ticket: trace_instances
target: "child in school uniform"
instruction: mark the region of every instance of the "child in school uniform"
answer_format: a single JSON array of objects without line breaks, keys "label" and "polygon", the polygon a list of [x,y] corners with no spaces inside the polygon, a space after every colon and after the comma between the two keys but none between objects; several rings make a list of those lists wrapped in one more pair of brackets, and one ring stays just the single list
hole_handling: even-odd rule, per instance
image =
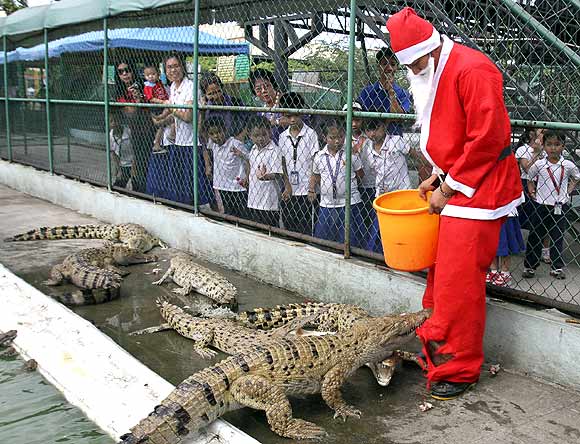
[{"label": "child in school uniform", "polygon": [[[370,157],[369,163],[371,164],[375,175],[376,196],[393,191],[411,188],[411,184],[406,157],[410,151],[410,144],[404,140],[402,136],[398,135],[389,135],[386,131],[386,124],[383,120],[377,119],[373,119],[367,123],[366,133],[372,141],[372,149],[369,153],[365,155]],[[383,253],[378,224],[378,220],[375,212],[373,223],[366,246],[368,250],[380,253]]]},{"label": "child in school uniform", "polygon": [[[375,215],[375,211],[373,207],[373,202],[376,195],[376,179],[371,157],[372,146],[372,142],[365,132],[366,126],[365,122],[363,118],[353,116],[352,123],[352,152],[358,154],[361,160],[364,174],[359,186],[359,190],[362,202],[361,209],[361,215],[364,225],[365,235],[371,231]],[[353,110],[362,111],[362,105],[355,101],[353,104]],[[343,111],[347,111],[347,105],[344,105]]]},{"label": "child in school uniform", "polygon": [[347,180],[346,171],[345,132],[345,122],[341,119],[330,119],[325,125],[326,146],[314,156],[312,173],[309,184],[308,197],[312,203],[317,199],[316,186],[320,184],[320,207],[314,235],[319,238],[344,244],[345,230],[346,181],[350,179],[351,189],[351,224],[350,231],[351,245],[359,248],[363,246],[362,221],[360,212],[361,198],[358,189],[358,182],[364,175],[360,158],[357,153],[352,155],[351,174]]},{"label": "child in school uniform", "polygon": [[112,162],[114,168],[116,172],[114,182],[115,187],[125,188],[131,178],[132,168],[134,160],[134,155],[132,145],[130,128],[124,122],[122,111],[116,107],[111,110],[109,121],[110,131],[109,137]]},{"label": "child in school uniform", "polygon": [[247,179],[248,174],[244,160],[248,156],[243,142],[232,136],[228,137],[224,118],[220,116],[213,116],[204,121],[203,128],[209,139],[206,148],[203,153],[206,176],[212,181],[214,190],[221,200],[224,213],[242,218],[247,218],[247,205],[248,197],[246,189],[242,185]]},{"label": "child in school uniform", "polygon": [[256,222],[275,227],[279,227],[280,193],[279,183],[283,182],[286,190],[290,185],[287,178],[283,175],[282,156],[278,147],[272,140],[272,129],[269,120],[263,116],[256,116],[248,120],[247,126],[248,134],[253,144],[247,160],[248,164],[247,169],[249,173],[248,206],[251,218]]},{"label": "child in school uniform", "polygon": [[536,161],[528,170],[529,179],[528,184],[536,182],[530,189],[530,194],[536,203],[536,211],[532,214],[530,231],[526,248],[523,277],[530,278],[535,277],[535,271],[539,264],[542,247],[542,239],[548,234],[551,240],[550,256],[552,260],[550,275],[557,279],[565,279],[564,266],[562,254],[564,235],[569,226],[567,215],[570,208],[570,194],[580,179],[580,171],[574,163],[562,157],[565,140],[564,134],[553,130],[548,130],[543,135],[543,147],[546,154],[546,158]]},{"label": "child in school uniform", "polygon": [[[281,203],[282,219],[286,230],[312,235],[312,223],[314,206],[308,199],[308,191],[309,181],[312,171],[312,163],[314,155],[320,150],[317,134],[313,129],[304,123],[301,115],[285,113],[286,121],[290,126],[280,134],[278,143],[282,156],[284,172],[291,185],[291,195],[283,194]],[[305,109],[305,104],[303,97],[299,94],[290,92],[282,95],[279,100],[279,107],[284,108]]]}]

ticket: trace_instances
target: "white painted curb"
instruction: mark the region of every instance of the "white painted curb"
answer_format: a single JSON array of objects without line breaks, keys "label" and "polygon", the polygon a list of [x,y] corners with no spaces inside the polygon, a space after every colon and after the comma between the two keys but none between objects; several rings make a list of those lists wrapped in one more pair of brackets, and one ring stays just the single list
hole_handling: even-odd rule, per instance
[{"label": "white painted curb", "polygon": [[[18,334],[13,346],[27,359],[36,359],[40,373],[62,393],[70,403],[78,407],[96,424],[114,439],[128,432],[130,428],[143,418],[173,390],[174,386],[146,367],[91,324],[61,304],[53,300],[10,272],[7,268],[0,264],[0,298],[2,305],[0,312],[0,331],[17,330]],[[214,442],[217,435],[222,443],[249,444],[260,443],[223,420],[217,420],[206,429],[183,444],[202,444]]]}]

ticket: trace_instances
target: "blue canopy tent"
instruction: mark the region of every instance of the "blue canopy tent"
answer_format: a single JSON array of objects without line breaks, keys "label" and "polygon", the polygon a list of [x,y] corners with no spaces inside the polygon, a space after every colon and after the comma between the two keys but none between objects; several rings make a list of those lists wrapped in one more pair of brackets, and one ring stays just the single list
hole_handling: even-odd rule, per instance
[{"label": "blue canopy tent", "polygon": [[[129,28],[113,29],[108,31],[108,48],[126,48],[157,51],[172,51],[193,53],[194,28],[190,26],[183,27],[155,28]],[[49,58],[59,57],[65,53],[98,51],[104,48],[104,31],[95,31],[74,36],[61,38],[48,43]],[[204,55],[216,55],[249,54],[249,45],[245,43],[237,43],[200,31],[199,36],[199,54]],[[8,53],[8,62],[43,60],[45,55],[45,47],[43,43],[30,48],[18,48]],[[0,52],[0,64],[4,61],[4,54]]]}]

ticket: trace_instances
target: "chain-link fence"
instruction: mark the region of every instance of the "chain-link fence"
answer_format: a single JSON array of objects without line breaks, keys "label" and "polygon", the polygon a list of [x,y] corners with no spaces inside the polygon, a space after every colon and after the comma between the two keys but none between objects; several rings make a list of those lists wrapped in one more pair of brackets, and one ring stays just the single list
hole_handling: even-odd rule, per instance
[{"label": "chain-link fence", "polygon": [[70,0],[51,6],[38,26],[30,12],[7,18],[2,25],[4,39],[2,99],[0,110],[0,157],[104,186],[316,244],[381,261],[383,251],[372,200],[381,193],[415,187],[432,172],[419,147],[420,133],[414,126],[414,102],[406,69],[396,62],[385,25],[388,16],[409,5],[450,39],[486,53],[503,73],[505,100],[513,125],[513,150],[520,165],[527,202],[507,219],[488,280],[493,286],[534,295],[556,306],[580,312],[580,266],[577,207],[580,203],[575,188],[580,140],[580,8],[576,0],[398,1],[303,0],[287,2],[231,0],[182,2],[169,0],[119,3],[114,8],[93,16],[94,20],[64,18],[78,2]]}]

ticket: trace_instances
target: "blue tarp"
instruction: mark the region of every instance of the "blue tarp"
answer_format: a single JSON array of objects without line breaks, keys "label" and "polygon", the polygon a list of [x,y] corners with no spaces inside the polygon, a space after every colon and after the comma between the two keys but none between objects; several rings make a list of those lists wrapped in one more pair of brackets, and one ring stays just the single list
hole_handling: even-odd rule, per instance
[{"label": "blue tarp", "polygon": [[[160,51],[173,51],[193,53],[194,27],[189,26],[185,27],[153,28],[129,28],[113,29],[108,31],[108,48],[125,48]],[[49,42],[49,58],[60,57],[63,53],[101,51],[104,45],[104,31],[95,31],[74,36],[67,37]],[[206,55],[249,54],[249,47],[247,43],[237,43],[200,31],[199,36],[199,54]],[[8,53],[8,62],[44,60],[45,48],[44,43],[30,48],[19,48]],[[0,52],[0,63],[3,63],[4,54]]]}]

